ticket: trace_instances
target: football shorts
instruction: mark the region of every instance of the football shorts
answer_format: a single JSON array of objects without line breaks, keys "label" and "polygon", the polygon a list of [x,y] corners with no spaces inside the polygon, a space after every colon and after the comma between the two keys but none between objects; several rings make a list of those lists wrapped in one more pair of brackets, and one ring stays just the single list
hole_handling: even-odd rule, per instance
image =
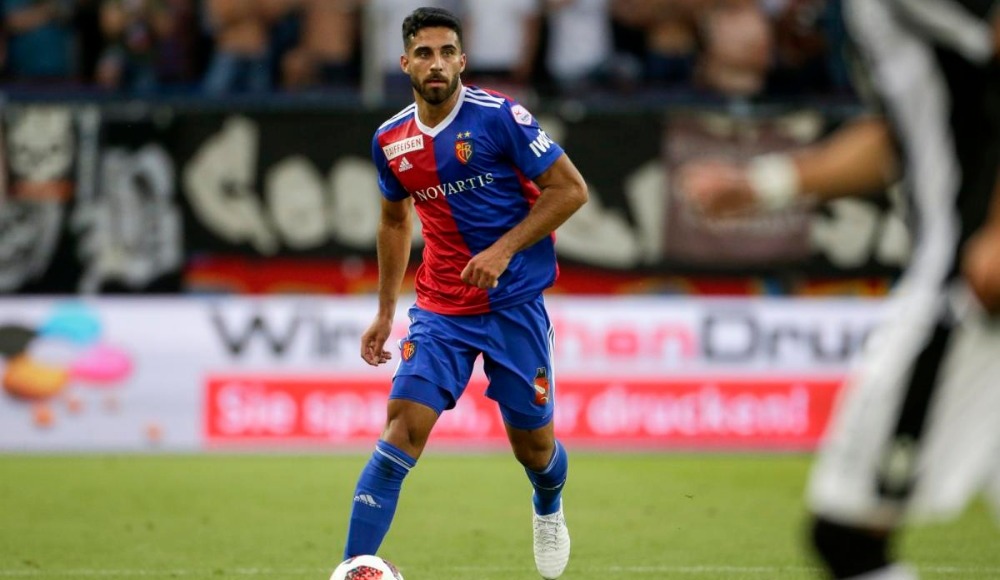
[{"label": "football shorts", "polygon": [[498,403],[505,422],[518,429],[534,429],[548,424],[552,418],[555,393],[555,378],[552,363],[552,327],[541,296],[535,300],[483,314],[467,315],[441,315],[413,306],[408,312],[410,323],[407,335],[399,344],[400,358],[394,377],[390,399],[406,399],[422,403],[440,412],[453,408],[467,387],[477,358],[482,354],[484,371],[488,380],[486,396]]}]

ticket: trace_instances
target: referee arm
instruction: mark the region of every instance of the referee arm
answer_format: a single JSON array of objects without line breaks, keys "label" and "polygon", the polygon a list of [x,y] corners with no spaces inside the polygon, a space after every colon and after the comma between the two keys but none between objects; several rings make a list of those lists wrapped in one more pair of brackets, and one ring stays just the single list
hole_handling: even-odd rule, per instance
[{"label": "referee arm", "polygon": [[806,198],[823,200],[846,196],[868,194],[882,190],[896,179],[898,174],[898,162],[889,127],[883,118],[867,117],[848,123],[819,143],[787,153],[760,156],[743,165],[721,160],[705,160],[690,162],[679,170],[679,189],[695,207],[707,215],[716,217],[762,210],[776,210]]}]

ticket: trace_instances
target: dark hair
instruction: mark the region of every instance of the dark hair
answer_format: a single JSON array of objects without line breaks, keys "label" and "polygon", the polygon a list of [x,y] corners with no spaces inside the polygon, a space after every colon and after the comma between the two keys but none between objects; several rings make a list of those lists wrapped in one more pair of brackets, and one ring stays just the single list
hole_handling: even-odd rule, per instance
[{"label": "dark hair", "polygon": [[449,28],[457,34],[460,49],[463,45],[463,34],[461,21],[453,14],[445,9],[433,7],[422,7],[415,10],[405,18],[402,24],[402,35],[404,43],[404,49],[408,49],[412,39],[421,29],[432,27],[440,27]]}]

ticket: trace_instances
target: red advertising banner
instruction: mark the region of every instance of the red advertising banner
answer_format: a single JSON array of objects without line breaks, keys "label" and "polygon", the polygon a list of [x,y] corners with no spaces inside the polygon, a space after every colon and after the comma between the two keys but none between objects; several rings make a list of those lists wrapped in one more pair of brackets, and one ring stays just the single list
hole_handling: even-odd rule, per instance
[{"label": "red advertising banner", "polygon": [[[603,379],[563,377],[558,381],[556,433],[567,444],[598,449],[705,449],[810,450],[818,443],[827,423],[842,381],[840,377],[794,378],[777,376],[747,380],[707,377],[677,380],[650,378]],[[210,447],[331,445],[340,446],[371,446],[383,428],[389,380],[366,377],[352,378],[234,375],[210,377],[206,382],[203,423],[205,440]],[[497,406],[485,397],[485,379],[478,378],[473,381],[455,409],[444,413],[432,436],[430,445],[459,449],[503,447],[508,445]]]}]

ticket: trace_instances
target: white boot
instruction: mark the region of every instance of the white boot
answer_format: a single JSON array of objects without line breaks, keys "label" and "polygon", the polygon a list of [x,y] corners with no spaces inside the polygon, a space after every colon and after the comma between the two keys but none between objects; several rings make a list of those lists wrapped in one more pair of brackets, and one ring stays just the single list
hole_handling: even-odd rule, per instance
[{"label": "white boot", "polygon": [[537,514],[533,514],[533,535],[534,557],[537,570],[545,580],[554,580],[560,577],[568,564],[570,553],[570,538],[563,513],[562,506],[558,512],[549,515],[541,516]]}]

